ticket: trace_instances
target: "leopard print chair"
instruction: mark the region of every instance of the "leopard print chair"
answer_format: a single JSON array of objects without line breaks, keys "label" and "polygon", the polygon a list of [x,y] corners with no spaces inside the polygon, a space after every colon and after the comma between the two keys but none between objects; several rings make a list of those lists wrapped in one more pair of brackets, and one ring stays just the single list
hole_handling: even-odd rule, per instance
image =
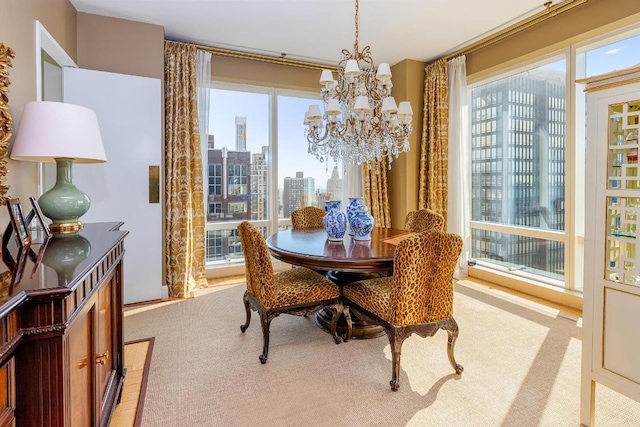
[{"label": "leopard print chair", "polygon": [[391,390],[396,391],[399,387],[399,379],[401,348],[404,340],[414,332],[423,337],[432,336],[441,328],[448,332],[448,344],[447,349],[449,361],[457,374],[462,373],[463,367],[454,360],[454,348],[458,333],[458,326],[453,317],[453,277],[456,264],[461,252],[462,242],[460,236],[436,230],[432,230],[402,239],[397,246],[394,258],[394,276],[360,281],[343,286],[344,303],[366,319],[382,325],[390,342],[392,354],[392,378],[390,382]]},{"label": "leopard print chair", "polygon": [[445,221],[443,216],[435,212],[428,209],[420,209],[408,212],[405,221],[405,230],[418,233],[433,229],[443,231],[445,231]]},{"label": "leopard print chair", "polygon": [[291,212],[292,229],[298,229],[319,228],[324,226],[323,219],[326,214],[325,210],[314,206],[309,206],[298,209]]},{"label": "leopard print chair", "polygon": [[274,274],[266,242],[261,232],[248,222],[244,221],[238,226],[238,230],[244,254],[246,269],[246,281],[247,289],[243,297],[246,313],[246,323],[240,326],[241,332],[245,332],[249,326],[251,318],[251,309],[259,313],[263,334],[263,350],[259,358],[262,364],[266,363],[268,357],[270,324],[273,319],[283,313],[295,315],[304,315],[318,310],[326,306],[332,306],[334,311],[330,329],[336,344],[340,343],[342,338],[338,336],[336,329],[338,319],[344,310],[340,295],[340,288],[335,284],[323,276],[311,270],[301,267],[280,272]]}]

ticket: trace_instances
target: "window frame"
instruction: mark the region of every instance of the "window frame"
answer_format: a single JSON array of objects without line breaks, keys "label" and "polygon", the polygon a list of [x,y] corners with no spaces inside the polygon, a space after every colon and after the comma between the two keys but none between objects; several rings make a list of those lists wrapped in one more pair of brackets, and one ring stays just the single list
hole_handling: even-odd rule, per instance
[{"label": "window frame", "polygon": [[[564,256],[565,262],[564,281],[562,281],[520,270],[513,270],[507,267],[479,260],[474,261],[476,265],[514,277],[572,291],[575,291],[575,268],[573,262],[567,267],[567,260],[571,260],[575,251],[567,228],[573,229],[574,210],[569,211],[568,206],[574,207],[572,190],[573,180],[570,174],[565,174],[565,227],[564,231],[482,221],[470,220],[470,228],[473,235],[473,230],[489,231],[564,243]],[[468,81],[467,86],[469,100],[473,89],[556,61],[565,60],[565,96],[566,100],[565,117],[565,170],[570,171],[574,164],[575,141],[572,110],[574,97],[573,93],[572,62],[570,58],[570,48],[562,48],[518,63]],[[472,141],[472,110],[471,106],[468,110],[469,130],[469,145]],[[473,159],[473,152],[470,161],[480,161],[483,159]],[[471,163],[468,168],[473,169]],[[495,149],[501,150],[502,146]]]}]

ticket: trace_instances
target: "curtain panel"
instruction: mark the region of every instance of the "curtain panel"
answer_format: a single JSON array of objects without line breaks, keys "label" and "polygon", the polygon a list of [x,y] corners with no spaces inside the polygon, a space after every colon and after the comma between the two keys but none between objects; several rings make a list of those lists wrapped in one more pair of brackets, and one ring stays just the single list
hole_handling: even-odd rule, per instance
[{"label": "curtain panel", "polygon": [[449,120],[448,91],[447,62],[444,58],[425,66],[425,82],[423,128],[422,138],[421,142],[419,204],[420,209],[430,209],[442,215],[447,221],[448,175],[448,126]]},{"label": "curtain panel", "polygon": [[165,138],[166,256],[166,279],[170,296],[183,298],[188,297],[193,289],[206,286],[204,237],[205,231],[203,176],[198,113],[198,105],[196,79],[196,46],[169,41],[165,41]]},{"label": "curtain panel", "polygon": [[387,161],[384,156],[381,162],[371,162],[371,169],[367,164],[363,164],[362,168],[364,176],[365,205],[369,207],[370,213],[374,218],[375,226],[385,228],[391,227],[390,207],[388,202]]},{"label": "curtain panel", "polygon": [[461,235],[463,246],[456,271],[456,277],[467,275],[467,263],[470,257],[471,239],[470,221],[471,217],[470,191],[471,185],[471,168],[468,120],[469,109],[468,105],[466,75],[466,57],[462,55],[452,59],[448,63],[449,101],[449,154],[451,158],[456,160],[450,163],[448,172],[449,186],[448,208],[449,218],[447,231]]}]

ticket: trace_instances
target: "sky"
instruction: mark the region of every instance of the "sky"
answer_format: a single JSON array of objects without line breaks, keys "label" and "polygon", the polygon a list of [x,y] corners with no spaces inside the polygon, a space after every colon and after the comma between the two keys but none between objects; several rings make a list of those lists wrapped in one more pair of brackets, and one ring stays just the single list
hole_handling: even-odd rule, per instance
[{"label": "sky", "polygon": [[[590,77],[595,76],[613,71],[628,68],[640,64],[640,35],[632,37],[594,49],[587,50],[585,57],[586,68],[584,77]],[[556,70],[566,72],[566,60],[561,60],[543,66],[542,68]],[[580,69],[577,72],[580,78]]]},{"label": "sky", "polygon": [[640,36],[636,36],[589,51],[586,55],[586,77],[589,77],[609,72],[626,68],[640,64]]}]

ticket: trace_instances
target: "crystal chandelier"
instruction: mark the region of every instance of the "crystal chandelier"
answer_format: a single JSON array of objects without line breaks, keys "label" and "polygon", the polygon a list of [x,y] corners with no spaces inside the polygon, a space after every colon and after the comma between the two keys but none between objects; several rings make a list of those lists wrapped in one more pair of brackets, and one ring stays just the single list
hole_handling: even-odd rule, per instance
[{"label": "crystal chandelier", "polygon": [[324,111],[324,115],[317,104],[311,105],[305,115],[304,123],[306,127],[305,134],[309,144],[309,153],[314,154],[321,162],[328,161],[331,157],[335,162],[339,159],[359,165],[366,162],[370,170],[374,161],[380,161],[386,156],[390,170],[393,159],[398,157],[400,153],[409,151],[410,147],[408,139],[412,131],[412,110],[409,101],[402,101],[398,106],[391,95],[392,83],[389,63],[381,63],[376,72],[369,45],[360,52],[358,48],[359,20],[359,2],[355,1],[355,40],[353,52],[343,48],[338,66],[338,80],[334,80],[332,70],[323,70],[320,79]]}]

